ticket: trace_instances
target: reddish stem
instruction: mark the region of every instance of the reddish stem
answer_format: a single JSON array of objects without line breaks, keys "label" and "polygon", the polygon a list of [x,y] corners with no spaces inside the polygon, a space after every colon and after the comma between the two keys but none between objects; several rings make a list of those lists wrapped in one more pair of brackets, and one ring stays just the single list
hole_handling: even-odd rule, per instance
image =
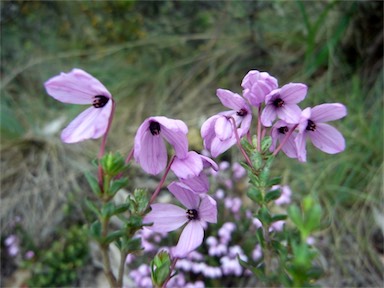
[{"label": "reddish stem", "polygon": [[261,152],[261,141],[262,137],[261,132],[261,105],[259,105],[258,108],[258,114],[257,131],[257,151],[260,152]]},{"label": "reddish stem", "polygon": [[[112,105],[111,114],[108,121],[108,125],[105,133],[103,136],[102,141],[99,152],[98,157],[99,160],[102,158],[105,152],[106,141],[108,136],[109,132],[111,126],[115,111],[115,106],[116,106],[115,102],[111,97]],[[98,178],[99,186],[102,192],[103,192],[104,188],[103,187],[103,169],[102,169],[100,161],[99,161],[98,166]]]},{"label": "reddish stem", "polygon": [[166,288],[166,287],[168,283],[171,278],[172,272],[173,271],[178,260],[177,256],[176,258],[173,259],[171,265],[169,274],[166,280],[162,286],[162,288]]},{"label": "reddish stem", "polygon": [[299,124],[297,124],[293,126],[285,136],[283,140],[280,144],[275,150],[273,153],[273,157],[274,155],[275,157],[282,148],[298,125]]},{"label": "reddish stem", "polygon": [[128,164],[132,158],[134,154],[134,148],[132,148],[129,153],[125,161],[125,164]]},{"label": "reddish stem", "polygon": [[174,154],[169,162],[165,172],[161,179],[161,180],[158,185],[151,198],[148,204],[148,206],[153,203],[154,199],[155,200],[159,193],[166,179],[167,175],[168,174],[172,164],[176,156]]},{"label": "reddish stem", "polygon": [[238,146],[246,161],[250,167],[253,167],[252,163],[248,156],[244,150],[241,144],[239,135],[238,135],[236,123],[235,119],[233,117],[229,117],[232,121],[232,125],[233,123],[235,138],[236,136],[237,146]]}]

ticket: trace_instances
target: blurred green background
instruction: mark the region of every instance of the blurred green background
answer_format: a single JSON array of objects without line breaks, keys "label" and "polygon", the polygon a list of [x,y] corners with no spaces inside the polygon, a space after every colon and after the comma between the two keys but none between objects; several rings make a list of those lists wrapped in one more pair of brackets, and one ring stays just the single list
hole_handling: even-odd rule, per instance
[{"label": "blurred green background", "polygon": [[[77,105],[66,105],[56,101],[46,94],[43,83],[51,77],[76,67],[84,69],[100,80],[114,96],[117,102],[117,110],[107,148],[126,154],[132,148],[133,136],[139,124],[149,115],[162,115],[183,120],[189,125],[191,148],[199,151],[202,147],[199,131],[201,125],[210,115],[223,110],[215,94],[216,88],[224,88],[241,93],[241,80],[250,69],[268,72],[279,79],[280,86],[290,82],[303,82],[310,87],[302,108],[328,102],[341,102],[348,107],[348,117],[334,124],[346,137],[347,149],[340,155],[327,155],[309,147],[307,164],[280,156],[276,173],[281,174],[292,189],[296,200],[307,194],[316,196],[326,210],[329,224],[318,237],[318,245],[327,274],[318,284],[329,287],[380,286],[383,282],[383,116],[383,3],[378,1],[94,1],[1,1],[1,119],[1,226],[2,238],[11,232],[12,220],[20,216],[22,226],[40,249],[57,236],[57,228],[77,222],[84,218],[78,199],[89,192],[82,173],[90,167],[89,161],[96,155],[98,140],[71,145],[63,145],[59,139],[60,130],[85,107]],[[12,261],[2,257],[2,277],[13,272],[4,263]]]}]

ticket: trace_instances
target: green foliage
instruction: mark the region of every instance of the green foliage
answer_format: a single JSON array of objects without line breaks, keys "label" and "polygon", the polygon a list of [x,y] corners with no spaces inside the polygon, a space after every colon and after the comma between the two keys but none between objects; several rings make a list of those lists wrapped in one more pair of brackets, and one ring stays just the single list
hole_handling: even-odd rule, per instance
[{"label": "green foliage", "polygon": [[61,230],[58,236],[58,240],[54,241],[48,248],[41,250],[33,260],[24,262],[25,267],[31,270],[31,277],[28,281],[28,285],[31,287],[54,287],[75,286],[79,276],[80,276],[80,271],[85,265],[89,259],[88,239],[85,227],[71,226],[69,229]]},{"label": "green foliage", "polygon": [[153,259],[150,264],[151,270],[151,275],[152,281],[155,287],[162,287],[167,278],[171,272],[170,268],[171,266],[171,261],[169,253],[165,251],[160,251]]}]

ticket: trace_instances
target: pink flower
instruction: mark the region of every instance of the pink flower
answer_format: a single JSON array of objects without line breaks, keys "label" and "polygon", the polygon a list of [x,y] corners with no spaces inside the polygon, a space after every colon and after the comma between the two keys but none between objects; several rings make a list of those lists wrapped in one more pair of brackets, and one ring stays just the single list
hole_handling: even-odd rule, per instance
[{"label": "pink flower", "polygon": [[332,103],[330,104],[324,104],[318,105],[312,108],[306,108],[302,113],[299,126],[299,133],[296,138],[295,141],[297,148],[298,157],[299,161],[304,162],[306,161],[306,138],[309,137],[313,145],[322,151],[329,154],[335,154],[341,152],[345,149],[345,141],[343,136],[337,129],[330,125],[323,123],[326,122],[336,120],[341,118],[347,115],[347,110],[345,106],[339,103]]},{"label": "pink flower", "polygon": [[209,192],[209,181],[208,177],[204,174],[203,169],[212,167],[216,171],[218,170],[218,166],[213,160],[208,157],[199,154],[193,151],[189,151],[185,157],[183,158],[176,157],[171,167],[171,169],[180,180],[183,183],[189,186],[194,192],[199,193]]},{"label": "pink flower", "polygon": [[213,223],[217,223],[217,212],[216,201],[211,197],[205,194],[195,194],[190,188],[184,184],[179,182],[172,182],[168,187],[169,191],[188,209],[184,209],[176,205],[165,203],[160,203],[151,205],[152,210],[144,218],[143,223],[153,223],[153,225],[146,228],[158,232],[167,232],[175,230],[187,223],[182,232],[176,246],[172,250],[173,257],[184,258],[189,253],[201,245],[204,235],[204,227],[206,222]]},{"label": "pink flower", "polygon": [[168,155],[164,140],[164,139],[172,145],[175,151],[176,156],[182,158],[187,157],[188,147],[188,142],[186,134],[188,133],[188,129],[184,121],[171,119],[161,116],[157,116],[155,117],[150,117],[145,120],[138,129],[134,141],[134,155],[136,162],[140,164],[143,169],[148,173],[155,175],[164,170],[167,164]]},{"label": "pink flower", "polygon": [[267,95],[265,101],[266,105],[262,112],[261,117],[261,121],[264,126],[268,127],[272,126],[272,123],[277,117],[282,120],[290,124],[295,124],[299,121],[300,117],[301,110],[297,104],[305,98],[307,93],[307,87],[305,84],[297,83],[290,83],[283,86],[282,88],[274,90]]},{"label": "pink flower", "polygon": [[250,104],[257,107],[258,106],[265,101],[265,97],[273,90],[278,88],[278,83],[277,79],[271,76],[266,72],[260,72],[256,70],[250,70],[246,75],[242,81],[241,85],[243,88],[243,96],[248,100]]},{"label": "pink flower", "polygon": [[[277,143],[277,142],[281,143],[285,138],[288,131],[292,129],[294,126],[293,124],[289,124],[282,120],[278,120],[273,126],[271,130],[272,144],[270,148],[271,153],[272,152],[276,149]],[[295,142],[295,138],[297,134],[297,132],[293,132],[282,147],[282,151],[290,158],[297,158],[297,150]]]},{"label": "pink flower", "polygon": [[110,117],[112,112],[113,102],[112,96],[100,81],[81,69],[74,69],[70,72],[61,74],[52,78],[45,82],[45,87],[48,94],[60,102],[74,104],[86,104],[93,105],[80,114],[62,131],[61,138],[64,143],[73,143],[82,141],[88,139],[96,139],[102,136],[106,133]]},{"label": "pink flower", "polygon": [[201,128],[201,134],[204,142],[205,149],[209,150],[212,156],[216,157],[227,150],[236,143],[236,139],[233,122],[234,119],[237,128],[237,132],[240,138],[243,136],[249,131],[252,119],[252,111],[244,99],[240,95],[225,89],[217,89],[217,95],[223,105],[233,110],[222,112],[207,119],[203,124]]}]

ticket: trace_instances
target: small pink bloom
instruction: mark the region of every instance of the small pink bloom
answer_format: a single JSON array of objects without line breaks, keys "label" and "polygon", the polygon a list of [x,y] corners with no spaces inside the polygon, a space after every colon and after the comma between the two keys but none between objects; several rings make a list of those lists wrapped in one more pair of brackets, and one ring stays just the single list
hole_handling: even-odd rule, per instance
[{"label": "small pink bloom", "polygon": [[[272,144],[270,148],[271,153],[272,152],[276,149],[277,143],[281,143],[285,138],[287,134],[294,126],[293,124],[289,124],[282,120],[278,120],[273,126],[271,130]],[[297,132],[293,132],[282,147],[282,151],[290,158],[297,158],[297,150],[296,146],[295,139]]]},{"label": "small pink bloom", "polygon": [[180,180],[183,183],[189,186],[194,192],[199,193],[204,193],[209,191],[209,181],[208,177],[204,174],[203,169],[206,168],[212,168],[216,171],[218,170],[218,166],[213,160],[206,156],[201,155],[193,151],[189,151],[185,157],[183,158],[176,157],[171,167],[171,169]]},{"label": "small pink bloom", "polygon": [[134,155],[136,162],[140,164],[143,169],[148,173],[155,175],[164,170],[167,164],[168,155],[164,140],[164,139],[172,145],[175,151],[176,156],[182,158],[187,157],[188,147],[188,142],[187,137],[188,129],[184,121],[171,119],[161,116],[157,116],[155,117],[150,117],[145,120],[138,129],[134,141]]},{"label": "small pink bloom", "polygon": [[158,232],[167,232],[175,230],[187,223],[182,232],[176,246],[172,250],[172,256],[179,258],[184,258],[189,253],[201,245],[204,235],[204,227],[206,222],[213,223],[217,223],[217,212],[216,201],[211,197],[205,194],[195,194],[190,188],[184,184],[179,182],[172,182],[168,187],[169,191],[187,208],[186,210],[178,206],[172,204],[160,203],[151,205],[151,212],[146,215],[142,223],[153,223],[153,225],[146,228]]},{"label": "small pink bloom", "polygon": [[307,108],[302,111],[299,127],[299,133],[296,138],[295,141],[297,148],[298,157],[299,161],[304,162],[306,161],[306,138],[308,137],[316,148],[328,154],[335,154],[344,151],[345,147],[345,140],[341,133],[334,127],[324,123],[326,122],[340,119],[347,115],[347,110],[345,106],[339,103],[333,103],[329,104],[324,104],[318,105],[312,108]]},{"label": "small pink bloom", "polygon": [[307,87],[305,84],[297,83],[289,83],[278,89],[272,91],[266,96],[265,103],[266,105],[262,112],[261,117],[261,121],[264,126],[268,127],[272,126],[272,123],[277,117],[282,120],[290,124],[295,124],[299,122],[301,110],[297,104],[305,98],[307,93]]},{"label": "small pink bloom", "polygon": [[234,119],[237,129],[237,134],[241,137],[245,135],[249,131],[252,119],[252,111],[244,99],[240,95],[225,89],[218,89],[216,93],[223,105],[233,110],[220,113],[211,117],[204,122],[201,128],[201,134],[204,141],[204,147],[211,152],[212,157],[216,157],[226,151],[236,143],[236,137],[233,122]]},{"label": "small pink bloom", "polygon": [[258,106],[265,101],[265,97],[273,90],[278,88],[278,83],[277,79],[271,76],[266,72],[260,72],[256,70],[250,70],[246,75],[242,81],[241,85],[243,88],[243,96],[248,100],[250,104],[257,107]]},{"label": "small pink bloom", "polygon": [[88,139],[96,139],[104,135],[106,132],[112,111],[113,101],[112,96],[100,81],[81,69],[74,69],[68,73],[63,73],[48,80],[44,84],[48,94],[60,102],[74,104],[93,105],[80,114],[62,131],[61,138],[64,143],[73,143],[82,141]]}]

